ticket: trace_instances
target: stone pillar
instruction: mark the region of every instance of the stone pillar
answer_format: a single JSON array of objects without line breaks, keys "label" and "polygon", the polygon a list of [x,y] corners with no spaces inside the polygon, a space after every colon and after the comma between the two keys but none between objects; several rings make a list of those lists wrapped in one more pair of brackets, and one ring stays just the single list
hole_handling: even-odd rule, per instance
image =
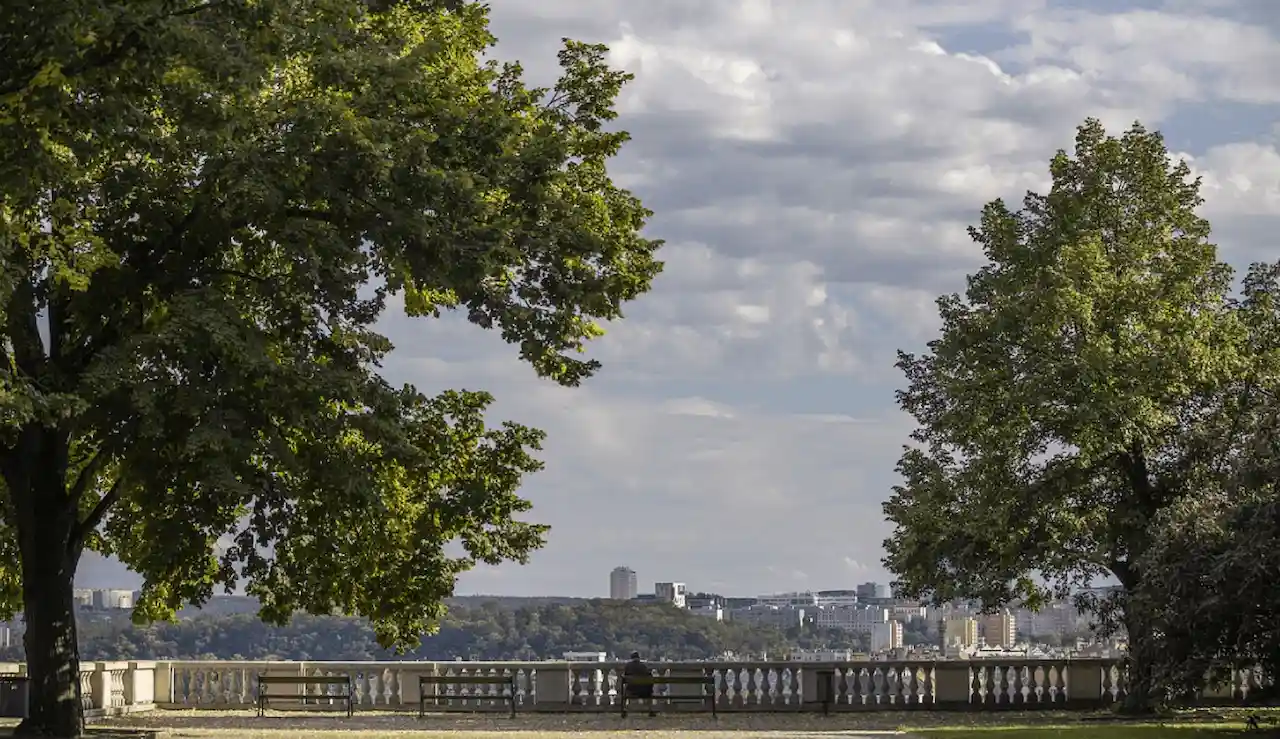
[{"label": "stone pillar", "polygon": [[836,680],[836,670],[834,665],[807,665],[801,666],[797,664],[792,670],[799,668],[800,674],[800,705],[805,708],[811,708],[815,710],[821,710],[824,703],[831,709],[835,708],[837,699]]},{"label": "stone pillar", "polygon": [[[417,710],[419,706],[423,687],[418,678],[425,676],[432,676],[437,674],[437,665],[433,662],[407,662],[401,664],[398,670],[399,692],[401,705]],[[434,695],[439,686],[427,684],[426,689],[429,697]]]},{"label": "stone pillar", "polygon": [[154,679],[153,690],[153,700],[157,703],[163,705],[171,705],[175,703],[174,666],[172,662],[156,662],[153,674]]},{"label": "stone pillar", "polygon": [[937,709],[966,709],[971,706],[972,696],[972,679],[969,662],[965,661],[938,661],[932,667],[934,682],[934,701]]},{"label": "stone pillar", "polygon": [[128,665],[124,683],[125,703],[129,706],[154,706],[156,686],[157,663],[153,661],[130,661]]},{"label": "stone pillar", "polygon": [[1068,705],[1077,707],[1086,706],[1097,706],[1105,703],[1104,698],[1103,664],[1096,661],[1081,661],[1077,662],[1068,662],[1066,666],[1066,685]]},{"label": "stone pillar", "polygon": [[565,710],[571,706],[571,688],[572,672],[567,662],[540,663],[536,668],[533,681],[535,697],[534,708],[538,710]]},{"label": "stone pillar", "polygon": [[111,706],[111,677],[108,663],[101,662],[82,663],[82,673],[86,664],[93,664],[93,674],[90,681],[92,695],[91,704],[92,709],[105,709]]}]

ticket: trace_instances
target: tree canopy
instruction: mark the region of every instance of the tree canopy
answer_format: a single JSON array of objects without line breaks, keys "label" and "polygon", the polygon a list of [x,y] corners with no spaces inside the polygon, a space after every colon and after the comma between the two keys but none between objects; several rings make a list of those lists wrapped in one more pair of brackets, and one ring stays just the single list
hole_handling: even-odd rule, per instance
[{"label": "tree canopy", "polygon": [[377,367],[393,347],[374,325],[388,308],[424,317],[456,312],[481,328],[497,330],[540,375],[576,386],[599,366],[579,352],[660,272],[656,242],[640,235],[649,211],[610,180],[606,164],[628,137],[609,128],[615,97],[629,76],[607,66],[604,47],[568,41],[559,57],[563,75],[551,90],[527,87],[519,65],[490,61],[486,8],[470,2],[327,0],[52,0],[6,11],[0,27],[0,362],[0,608],[26,610],[33,691],[32,731],[78,732],[70,608],[70,585],[83,548],[117,556],[147,580],[139,613],[154,618],[238,582],[263,601],[263,617],[281,622],[298,609],[369,616],[383,644],[411,644],[438,616],[457,574],[478,561],[522,560],[541,543],[546,528],[516,520],[529,505],[516,494],[523,476],[537,469],[538,431],[515,424],[485,425],[486,393],[460,390],[432,397],[382,380]]},{"label": "tree canopy", "polygon": [[972,234],[988,263],[969,278],[965,294],[940,297],[941,333],[921,356],[901,352],[898,364],[908,379],[898,401],[920,424],[897,467],[903,479],[884,508],[897,530],[886,542],[887,563],[905,594],[980,599],[988,606],[1066,596],[1101,578],[1114,578],[1124,585],[1115,603],[1087,603],[1105,619],[1123,619],[1132,643],[1144,645],[1147,629],[1126,606],[1143,581],[1142,558],[1151,546],[1160,513],[1220,477],[1232,451],[1248,441],[1250,428],[1236,422],[1249,403],[1252,381],[1267,376],[1252,345],[1258,335],[1249,298],[1232,297],[1232,269],[1218,259],[1207,221],[1198,215],[1199,185],[1184,162],[1172,162],[1160,135],[1135,125],[1120,137],[1109,137],[1100,123],[1090,119],[1079,128],[1073,153],[1060,152],[1051,162],[1052,188],[1047,194],[1028,193],[1019,211],[999,201],[988,204]]}]

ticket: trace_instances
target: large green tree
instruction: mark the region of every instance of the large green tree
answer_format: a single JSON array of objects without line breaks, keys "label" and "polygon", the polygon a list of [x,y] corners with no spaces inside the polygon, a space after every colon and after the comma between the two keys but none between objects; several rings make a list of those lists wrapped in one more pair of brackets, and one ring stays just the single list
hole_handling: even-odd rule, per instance
[{"label": "large green tree", "polygon": [[551,90],[525,87],[520,67],[488,61],[487,10],[479,4],[444,0],[45,0],[7,8],[0,18],[0,584],[0,605],[24,613],[32,696],[22,735],[74,736],[82,731],[72,582],[84,549],[116,556],[146,579],[138,613],[151,619],[237,583],[262,600],[264,618],[280,622],[298,609],[366,615],[384,644],[410,644],[438,618],[457,575],[478,561],[522,560],[541,543],[545,529],[516,519],[529,505],[516,494],[523,475],[537,469],[538,432],[515,424],[486,427],[484,392],[449,392],[433,397],[385,383],[376,370],[392,347],[374,325],[388,307],[424,317],[455,310],[481,328],[496,329],[540,375],[575,386],[598,367],[577,352],[660,272],[656,242],[640,236],[647,212],[636,198],[612,183],[605,166],[627,137],[606,127],[625,74],[607,68],[604,47],[565,42],[561,79]]},{"label": "large green tree", "polygon": [[1019,212],[998,201],[988,204],[971,234],[989,262],[969,279],[966,294],[940,297],[941,333],[923,355],[900,354],[899,366],[908,378],[899,403],[920,425],[897,467],[903,479],[884,508],[897,530],[886,542],[888,564],[905,592],[944,599],[977,598],[990,607],[1013,601],[1039,604],[1111,578],[1121,586],[1115,598],[1089,603],[1101,618],[1125,626],[1131,643],[1131,708],[1145,706],[1149,687],[1148,622],[1131,597],[1143,584],[1142,555],[1150,548],[1157,514],[1217,476],[1217,461],[1242,438],[1232,419],[1247,397],[1253,361],[1247,328],[1231,295],[1232,269],[1218,260],[1207,221],[1197,215],[1199,185],[1183,162],[1173,163],[1159,134],[1136,125],[1119,137],[1109,137],[1100,123],[1091,119],[1079,128],[1073,154],[1061,152],[1051,161],[1052,189],[1046,194],[1028,193]]}]

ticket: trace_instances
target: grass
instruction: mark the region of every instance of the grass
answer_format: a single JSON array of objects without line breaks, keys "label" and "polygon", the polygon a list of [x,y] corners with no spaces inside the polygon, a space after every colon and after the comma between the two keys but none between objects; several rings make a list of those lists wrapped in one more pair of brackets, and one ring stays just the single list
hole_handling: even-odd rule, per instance
[{"label": "grass", "polygon": [[[1245,725],[1241,723],[1224,723],[1209,725],[1163,724],[1112,725],[1108,726],[1074,724],[1070,725],[1025,727],[989,727],[981,729],[966,728],[960,729],[941,728],[910,731],[913,735],[925,739],[1194,739],[1224,739],[1244,734]],[[1249,732],[1250,736],[1265,736],[1260,732]]]}]

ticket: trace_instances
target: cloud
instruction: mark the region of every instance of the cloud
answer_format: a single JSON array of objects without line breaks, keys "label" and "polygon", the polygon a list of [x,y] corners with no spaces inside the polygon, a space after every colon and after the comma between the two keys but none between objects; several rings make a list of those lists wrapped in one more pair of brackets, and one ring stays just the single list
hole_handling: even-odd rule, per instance
[{"label": "cloud", "polygon": [[494,418],[513,418],[548,430],[547,468],[526,486],[538,519],[554,525],[549,545],[525,568],[506,566],[463,580],[461,591],[602,595],[610,568],[628,562],[645,582],[668,579],[739,594],[889,579],[880,566],[881,540],[890,533],[880,513],[909,424],[893,405],[895,349],[919,349],[938,328],[934,297],[964,288],[963,278],[983,257],[965,233],[986,201],[1046,187],[1048,160],[1087,115],[1120,129],[1137,118],[1166,132],[1204,179],[1205,213],[1212,218],[1225,255],[1237,264],[1271,255],[1280,220],[1280,155],[1273,127],[1280,111],[1278,17],[1267,0],[1140,2],[1016,0],[699,0],[494,0],[492,13],[498,56],[521,59],[535,81],[552,81],[561,37],[609,43],[613,61],[637,75],[623,94],[619,124],[634,136],[611,171],[656,211],[650,234],[666,239],[667,273],[592,350],[606,368],[583,388],[564,391],[536,378],[497,337],[450,318],[432,322],[389,318],[384,326],[398,346],[386,372],[429,389],[457,386],[490,389],[499,399]]}]

